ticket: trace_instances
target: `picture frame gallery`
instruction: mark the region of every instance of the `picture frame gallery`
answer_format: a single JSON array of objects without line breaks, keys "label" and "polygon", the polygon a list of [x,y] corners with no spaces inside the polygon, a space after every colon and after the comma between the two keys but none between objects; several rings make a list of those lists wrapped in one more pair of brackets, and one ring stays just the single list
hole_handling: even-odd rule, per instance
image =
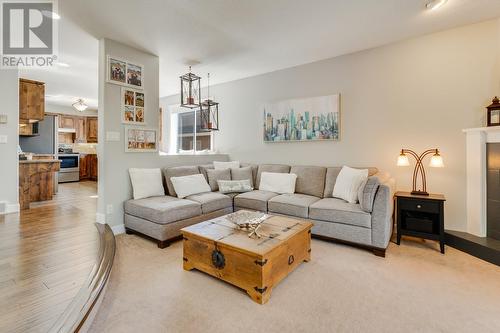
[{"label": "picture frame gallery", "polygon": [[144,75],[144,66],[139,64],[135,64],[129,61],[116,57],[107,54],[107,70],[106,81],[110,83],[128,87],[138,89],[143,89]]},{"label": "picture frame gallery", "polygon": [[139,125],[145,125],[145,91],[126,87],[121,87],[121,115],[122,123],[126,124]]},{"label": "picture frame gallery", "polygon": [[158,133],[157,129],[149,128],[127,126],[125,128],[125,152],[158,152]]}]

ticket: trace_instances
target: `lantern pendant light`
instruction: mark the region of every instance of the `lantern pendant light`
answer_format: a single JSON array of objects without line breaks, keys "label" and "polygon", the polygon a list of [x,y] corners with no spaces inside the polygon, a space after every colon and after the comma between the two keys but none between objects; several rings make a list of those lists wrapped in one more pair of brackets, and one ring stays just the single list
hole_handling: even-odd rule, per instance
[{"label": "lantern pendant light", "polygon": [[218,107],[219,103],[215,102],[216,101],[210,99],[210,83],[209,81],[210,77],[210,73],[208,73],[207,78],[208,82],[207,89],[207,99],[202,102],[200,110],[201,126],[201,130],[206,131],[219,131]]},{"label": "lantern pendant light", "polygon": [[201,100],[200,77],[196,75],[191,72],[191,66],[189,66],[189,73],[183,74],[185,75],[180,76],[181,82],[181,106],[188,108],[199,108]]}]

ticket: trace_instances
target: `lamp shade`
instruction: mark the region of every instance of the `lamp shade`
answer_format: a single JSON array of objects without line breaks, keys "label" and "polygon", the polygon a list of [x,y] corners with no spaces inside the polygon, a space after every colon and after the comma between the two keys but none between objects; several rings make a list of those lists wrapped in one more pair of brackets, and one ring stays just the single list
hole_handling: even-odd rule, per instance
[{"label": "lamp shade", "polygon": [[397,165],[398,166],[408,166],[410,165],[409,160],[407,155],[403,153],[402,153],[398,156]]},{"label": "lamp shade", "polygon": [[429,165],[431,167],[440,167],[440,168],[444,167],[442,156],[437,152],[431,157]]}]

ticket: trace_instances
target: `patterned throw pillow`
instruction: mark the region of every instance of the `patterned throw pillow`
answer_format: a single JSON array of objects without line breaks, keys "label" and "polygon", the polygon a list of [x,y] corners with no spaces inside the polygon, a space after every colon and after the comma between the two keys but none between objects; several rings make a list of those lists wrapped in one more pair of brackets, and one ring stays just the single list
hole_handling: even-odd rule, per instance
[{"label": "patterned throw pillow", "polygon": [[231,180],[250,180],[250,183],[253,188],[253,178],[251,165],[246,167],[236,168],[231,168]]},{"label": "patterned throw pillow", "polygon": [[218,180],[219,191],[222,193],[240,193],[252,191],[253,189],[251,185],[250,180],[246,179],[244,180]]},{"label": "patterned throw pillow", "polygon": [[208,182],[212,191],[216,191],[220,188],[219,187],[217,183],[218,180],[231,180],[231,176],[230,169],[223,169],[219,170],[213,169],[214,170],[208,169],[206,170],[207,174]]}]

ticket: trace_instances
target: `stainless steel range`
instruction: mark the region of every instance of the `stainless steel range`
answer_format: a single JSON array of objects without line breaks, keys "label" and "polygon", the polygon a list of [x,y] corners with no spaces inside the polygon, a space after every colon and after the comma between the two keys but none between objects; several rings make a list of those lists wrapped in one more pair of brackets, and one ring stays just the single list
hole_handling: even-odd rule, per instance
[{"label": "stainless steel range", "polygon": [[79,154],[75,153],[60,153],[57,158],[61,161],[59,175],[59,183],[79,181],[80,168],[79,163]]}]

